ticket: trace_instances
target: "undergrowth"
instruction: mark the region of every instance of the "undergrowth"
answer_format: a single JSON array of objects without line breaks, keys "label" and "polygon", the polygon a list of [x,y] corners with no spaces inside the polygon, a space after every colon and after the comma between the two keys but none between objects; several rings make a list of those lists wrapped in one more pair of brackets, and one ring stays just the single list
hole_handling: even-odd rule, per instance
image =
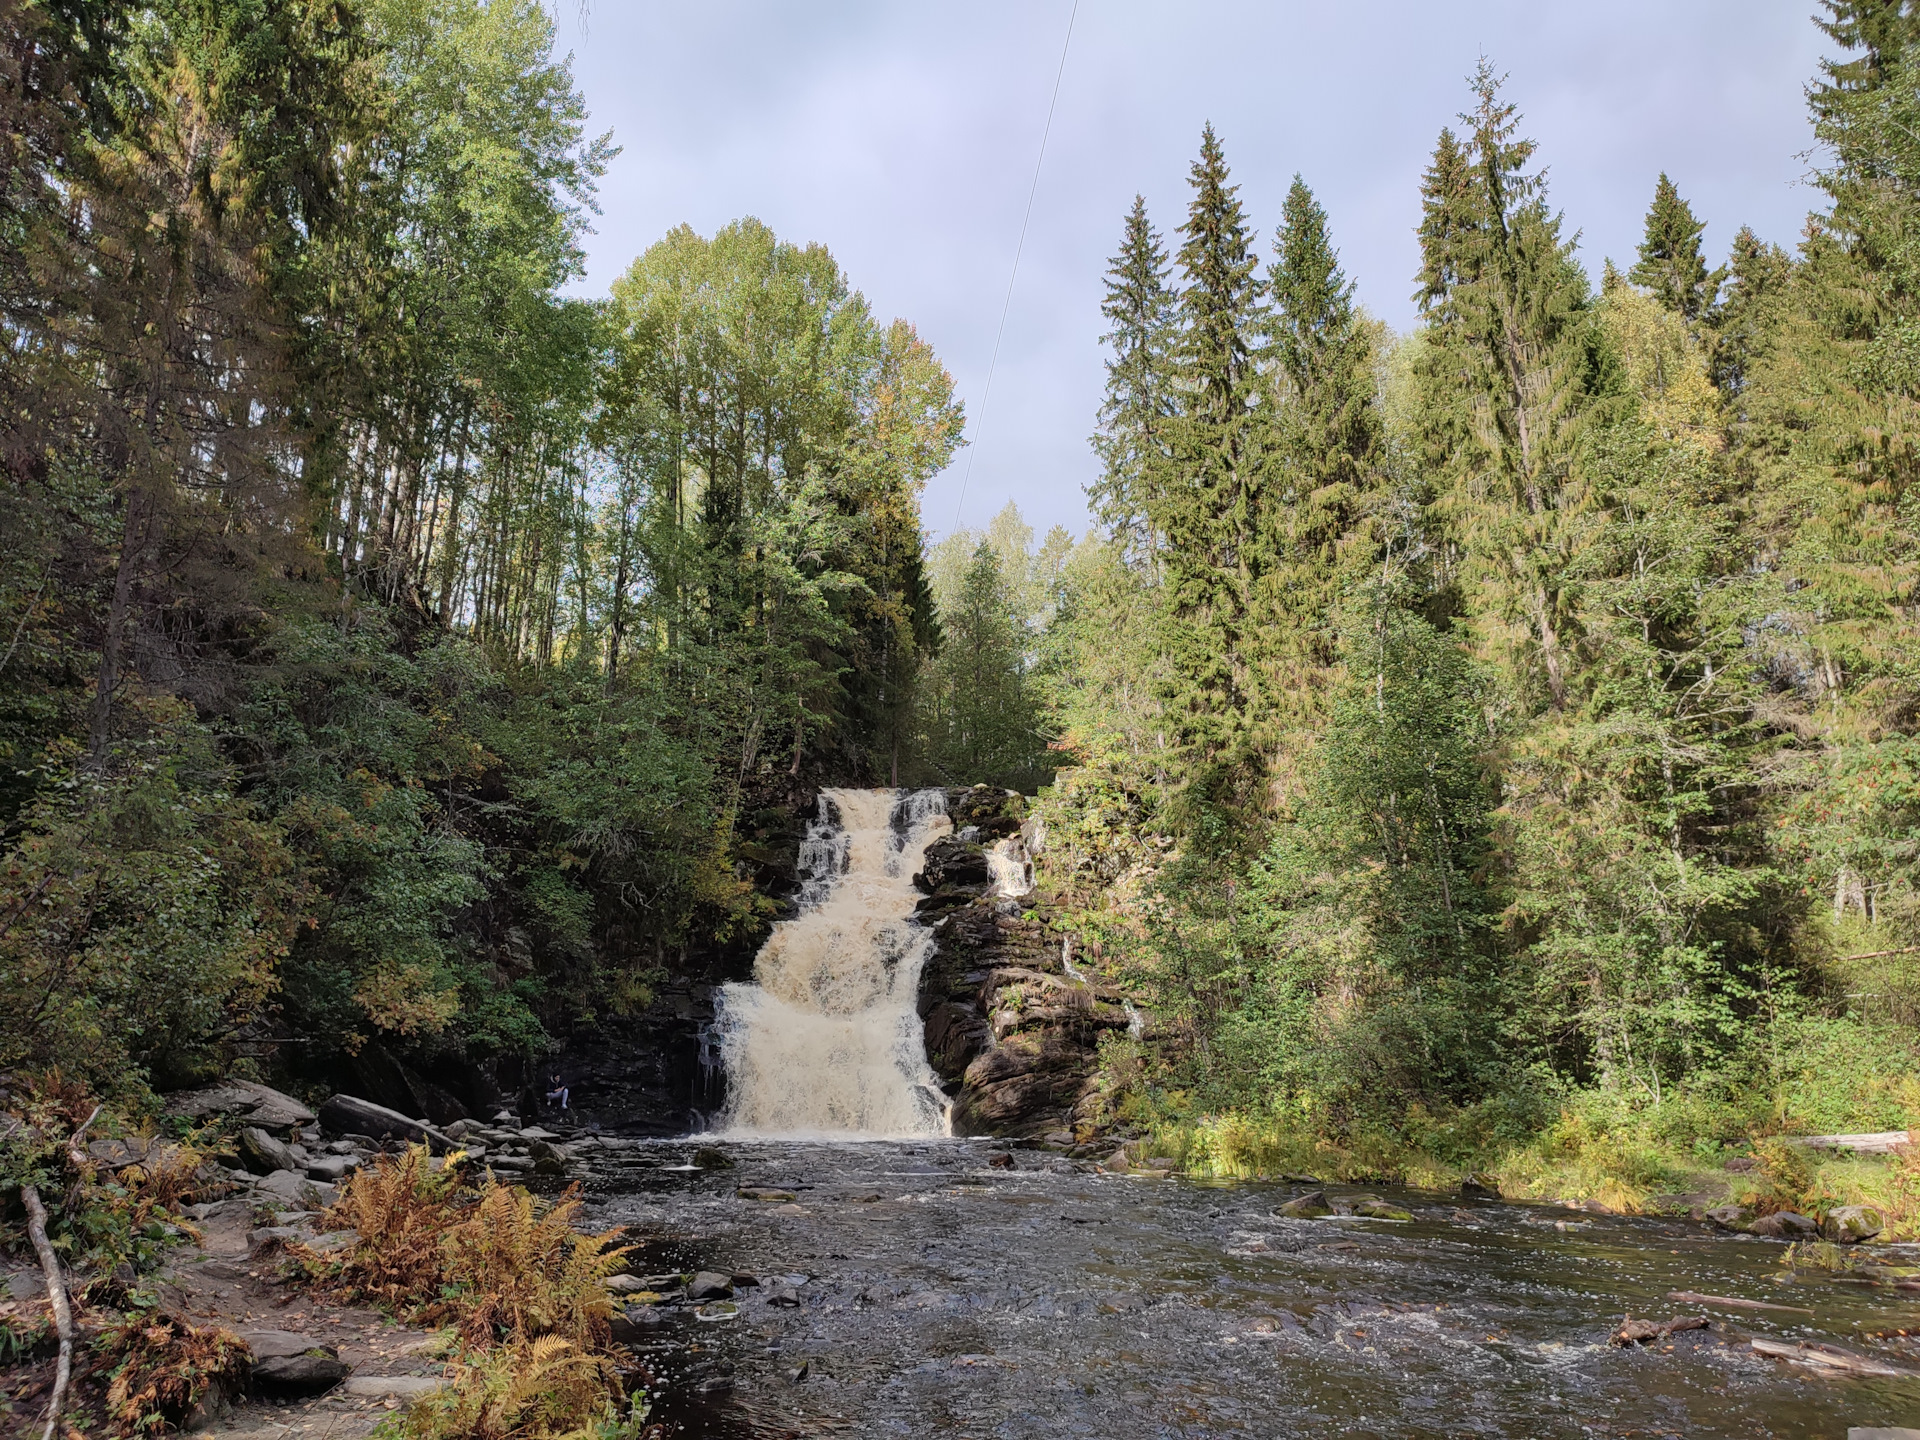
[{"label": "undergrowth", "polygon": [[[1131,1118],[1148,1132],[1139,1152],[1173,1157],[1189,1174],[1241,1179],[1300,1174],[1352,1183],[1394,1183],[1428,1189],[1450,1189],[1471,1172],[1492,1177],[1507,1198],[1597,1203],[1620,1212],[1641,1212],[1661,1196],[1685,1196],[1691,1205],[1737,1201],[1759,1215],[1789,1209],[1817,1217],[1842,1204],[1870,1204],[1887,1218],[1887,1239],[1920,1236],[1920,1146],[1888,1159],[1822,1151],[1789,1142],[1791,1134],[1805,1134],[1802,1107],[1765,1096],[1745,1108],[1714,1092],[1675,1095],[1657,1105],[1595,1090],[1564,1095],[1557,1110],[1528,1128],[1514,1124],[1519,1112],[1491,1115],[1485,1105],[1442,1115],[1415,1109],[1398,1124],[1334,1127],[1315,1115],[1232,1111],[1186,1114],[1176,1094],[1145,1103],[1134,1096]],[[1880,1088],[1874,1098],[1883,1107],[1889,1094],[1910,1109],[1875,1109],[1872,1119],[1920,1121],[1920,1087],[1902,1085]],[[1737,1155],[1750,1157],[1752,1168],[1729,1173],[1724,1162]],[[1822,1119],[1858,1117],[1829,1106]]]},{"label": "undergrowth", "polygon": [[236,1396],[244,1389],[251,1355],[245,1340],[220,1327],[196,1327],[179,1317],[153,1310],[136,1311],[98,1336],[95,1346],[110,1369],[106,1411],[117,1435],[137,1436],[186,1427],[198,1405],[216,1395]]},{"label": "undergrowth", "polygon": [[464,1182],[456,1162],[437,1169],[424,1147],[411,1147],[395,1158],[383,1157],[350,1179],[326,1216],[329,1225],[358,1232],[358,1241],[343,1251],[324,1253],[295,1242],[288,1251],[310,1282],[346,1303],[374,1303],[414,1323],[450,1327],[458,1339],[449,1389],[415,1405],[402,1422],[402,1433],[414,1440],[605,1440],[640,1434],[646,1412],[643,1394],[630,1401],[608,1337],[612,1305],[604,1282],[628,1251],[615,1245],[619,1231],[584,1236],[572,1228],[582,1206],[574,1189],[552,1205],[488,1176],[476,1186]]}]

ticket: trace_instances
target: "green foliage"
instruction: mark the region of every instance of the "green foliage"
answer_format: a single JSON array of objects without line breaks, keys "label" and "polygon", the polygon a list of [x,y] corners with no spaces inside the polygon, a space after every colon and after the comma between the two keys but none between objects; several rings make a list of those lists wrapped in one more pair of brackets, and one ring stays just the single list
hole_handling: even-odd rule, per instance
[{"label": "green foliage", "polygon": [[1638,260],[1627,277],[1635,284],[1649,290],[1660,304],[1691,322],[1702,320],[1712,310],[1724,272],[1709,272],[1699,242],[1705,223],[1698,220],[1666,174],[1662,171],[1648,215]]},{"label": "green foliage", "polygon": [[1051,778],[1038,704],[1028,677],[1027,632],[1014,615],[1014,600],[999,557],[984,540],[975,551],[952,601],[942,609],[942,642],[937,659],[922,682],[926,761],[945,783],[984,783],[1028,792]]},{"label": "green foliage", "polygon": [[86,764],[69,749],[48,754],[40,796],[23,814],[0,863],[0,1008],[9,1018],[0,1031],[0,1068],[56,1069],[108,1094],[151,1080],[181,1082],[218,1069],[221,1044],[256,1014],[273,987],[275,967],[308,900],[285,833],[235,792],[237,776],[208,731],[177,703],[157,699],[139,708],[139,731],[115,743],[103,764]]},{"label": "green foliage", "polygon": [[[1102,971],[1149,1015],[1145,1037],[1112,1054],[1114,1101],[1223,1173],[1393,1155],[1399,1171],[1496,1164],[1519,1190],[1635,1204],[1749,1134],[1901,1127],[1913,1101],[1920,977],[1911,886],[1914,550],[1909,541],[1920,363],[1910,363],[1920,191],[1920,72],[1909,5],[1832,0],[1825,32],[1855,52],[1828,62],[1808,98],[1830,162],[1818,178],[1830,203],[1792,256],[1743,229],[1719,271],[1700,252],[1701,221],[1662,175],[1635,268],[1591,290],[1499,74],[1483,61],[1459,130],[1443,130],[1421,184],[1419,329],[1388,343],[1356,310],[1320,208],[1299,181],[1288,194],[1264,285],[1240,267],[1247,227],[1208,132],[1167,331],[1146,326],[1164,265],[1138,205],[1110,279],[1113,357],[1102,438],[1111,447],[1102,501],[1119,494],[1115,455],[1190,528],[1178,546],[1151,552],[1123,505],[1105,514],[1113,546],[1068,564],[1040,655],[1053,720],[1076,762],[1036,804],[1049,836],[1039,872]],[[1139,375],[1165,372],[1163,445],[1140,464]],[[1265,346],[1239,345],[1240,318],[1253,316]]]}]

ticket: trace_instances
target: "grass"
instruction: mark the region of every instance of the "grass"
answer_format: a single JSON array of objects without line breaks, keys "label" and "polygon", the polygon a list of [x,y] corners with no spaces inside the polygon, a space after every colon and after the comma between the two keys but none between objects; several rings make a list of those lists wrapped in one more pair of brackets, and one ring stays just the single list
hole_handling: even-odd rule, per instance
[{"label": "grass", "polygon": [[[1600,1203],[1625,1214],[1649,1210],[1662,1195],[1685,1195],[1694,1206],[1739,1202],[1762,1214],[1789,1208],[1819,1218],[1842,1204],[1870,1204],[1886,1217],[1886,1239],[1920,1238],[1920,1146],[1890,1158],[1815,1151],[1766,1132],[1767,1121],[1744,1117],[1755,1127],[1743,1136],[1725,1105],[1688,1097],[1638,1107],[1615,1095],[1586,1092],[1571,1095],[1559,1111],[1521,1139],[1474,1110],[1439,1116],[1415,1110],[1397,1127],[1352,1128],[1333,1134],[1307,1117],[1230,1111],[1190,1116],[1170,1107],[1135,1115],[1148,1132],[1137,1153],[1173,1157],[1188,1174],[1235,1179],[1273,1178],[1296,1172],[1349,1183],[1395,1183],[1430,1190],[1454,1189],[1469,1172],[1491,1176],[1508,1199]],[[1760,1164],[1744,1174],[1725,1170],[1725,1159],[1749,1152]]]}]

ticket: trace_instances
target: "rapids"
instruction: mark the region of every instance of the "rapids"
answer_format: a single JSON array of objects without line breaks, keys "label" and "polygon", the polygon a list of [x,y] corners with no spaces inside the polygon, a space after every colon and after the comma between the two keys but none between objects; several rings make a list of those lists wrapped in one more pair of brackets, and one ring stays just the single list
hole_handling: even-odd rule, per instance
[{"label": "rapids", "polygon": [[[762,1284],[738,1289],[736,1318],[705,1324],[685,1304],[641,1308],[641,1352],[662,1371],[657,1414],[681,1437],[856,1435],[1011,1440],[1243,1437],[1510,1437],[1515,1440],[1610,1436],[1845,1438],[1849,1427],[1920,1425],[1920,1380],[1837,1378],[1755,1354],[1744,1336],[1833,1341],[1920,1372],[1920,1345],[1895,1333],[1920,1327],[1920,1296],[1824,1276],[1782,1281],[1781,1244],[1717,1233],[1706,1225],[1381,1189],[1415,1215],[1411,1222],[1275,1219],[1273,1209],[1303,1187],[1094,1175],[1059,1156],[1016,1149],[1013,1170],[991,1164],[1003,1143],[938,1139],[903,1143],[720,1142],[734,1167],[697,1174],[687,1163],[696,1142],[612,1141],[594,1159],[587,1195],[596,1222],[633,1224],[645,1242],[633,1269],[751,1271]],[[1607,1340],[1626,1314],[1709,1313],[1716,1324],[1649,1349],[1615,1349]],[[1812,1312],[1706,1310],[1667,1301],[1672,1289],[1750,1298]],[[740,1185],[776,1185],[798,1196],[797,1207],[739,1199]],[[780,1279],[792,1284],[796,1305],[769,1303]]]}]

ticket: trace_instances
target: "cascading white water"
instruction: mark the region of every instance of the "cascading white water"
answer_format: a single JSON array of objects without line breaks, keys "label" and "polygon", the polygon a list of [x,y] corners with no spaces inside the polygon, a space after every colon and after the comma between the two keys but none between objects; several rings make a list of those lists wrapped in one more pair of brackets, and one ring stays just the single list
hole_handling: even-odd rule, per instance
[{"label": "cascading white water", "polygon": [[996,895],[1005,898],[1017,898],[1030,894],[1034,890],[1033,865],[1019,837],[1008,837],[997,842],[987,851],[986,858],[990,877]]},{"label": "cascading white water", "polygon": [[932,934],[912,918],[919,896],[911,881],[929,843],[949,830],[943,791],[849,790],[823,790],[819,814],[801,847],[799,915],[776,926],[754,962],[754,982],[727,984],[717,996],[716,1034],[730,1092],[721,1130],[741,1136],[913,1137],[948,1134],[947,1104],[927,1060],[916,1000],[921,971],[933,943]]}]

